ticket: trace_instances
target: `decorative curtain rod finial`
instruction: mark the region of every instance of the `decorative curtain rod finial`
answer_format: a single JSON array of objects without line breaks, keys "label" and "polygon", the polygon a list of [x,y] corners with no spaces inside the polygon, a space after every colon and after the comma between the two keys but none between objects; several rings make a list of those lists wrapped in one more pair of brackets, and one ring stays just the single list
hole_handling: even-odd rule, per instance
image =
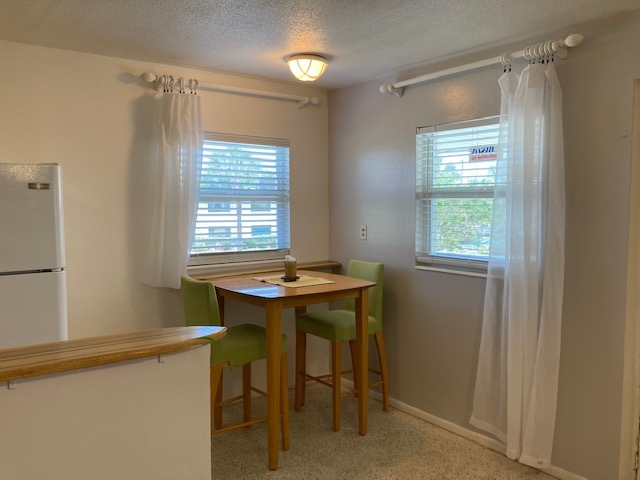
[{"label": "decorative curtain rod finial", "polygon": [[306,97],[301,100],[298,103],[299,108],[302,108],[310,104],[312,105],[316,105],[316,106],[320,104],[320,99],[317,97]]},{"label": "decorative curtain rod finial", "polygon": [[158,91],[163,89],[164,87],[163,83],[160,77],[159,77],[153,73],[149,72],[145,72],[140,75],[140,78],[146,82],[151,84]]},{"label": "decorative curtain rod finial", "polygon": [[140,75],[140,76],[143,80],[149,83],[154,83],[152,82],[156,81],[157,77],[156,75],[150,72],[145,72]]},{"label": "decorative curtain rod finial", "polygon": [[582,42],[584,38],[582,35],[578,34],[571,34],[573,35],[569,35],[564,41],[564,44],[568,47],[573,47],[577,46]]},{"label": "decorative curtain rod finial", "polygon": [[571,48],[580,45],[585,37],[579,34],[572,34],[567,37],[563,40],[552,42],[552,50],[564,59],[567,57],[567,48]]},{"label": "decorative curtain rod finial", "polygon": [[391,93],[395,95],[399,98],[402,97],[404,88],[396,88],[391,84],[384,84],[379,87],[380,94],[381,93]]}]

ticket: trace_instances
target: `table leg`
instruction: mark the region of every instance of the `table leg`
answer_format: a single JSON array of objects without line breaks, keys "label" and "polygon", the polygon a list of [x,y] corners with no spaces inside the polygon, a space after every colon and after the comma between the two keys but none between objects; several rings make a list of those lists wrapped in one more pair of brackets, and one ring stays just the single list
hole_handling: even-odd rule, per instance
[{"label": "table leg", "polygon": [[[304,375],[306,371],[306,333],[302,331],[296,331],[296,338],[295,371],[295,398],[294,407],[296,411],[300,411],[305,402],[305,397],[306,387],[305,383],[306,379]],[[295,315],[297,316],[306,313],[307,307],[305,306],[295,307]]]},{"label": "table leg", "polygon": [[268,465],[270,470],[276,470],[278,467],[278,440],[280,397],[280,373],[282,318],[282,301],[275,300],[268,303],[266,309],[267,351],[267,356],[266,360],[267,368],[267,423],[268,445]]},{"label": "table leg", "polygon": [[367,431],[368,366],[368,288],[364,288],[360,290],[360,294],[356,299],[356,339],[359,358],[357,367],[358,371],[356,376],[358,396],[359,435],[366,435]]}]

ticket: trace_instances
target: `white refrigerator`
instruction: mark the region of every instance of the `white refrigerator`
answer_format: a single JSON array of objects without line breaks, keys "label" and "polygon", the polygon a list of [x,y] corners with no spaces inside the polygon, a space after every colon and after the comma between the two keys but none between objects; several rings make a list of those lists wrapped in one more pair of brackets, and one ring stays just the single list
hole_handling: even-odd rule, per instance
[{"label": "white refrigerator", "polygon": [[14,164],[0,163],[0,349],[63,340],[67,339],[67,314],[61,171],[60,164]]}]

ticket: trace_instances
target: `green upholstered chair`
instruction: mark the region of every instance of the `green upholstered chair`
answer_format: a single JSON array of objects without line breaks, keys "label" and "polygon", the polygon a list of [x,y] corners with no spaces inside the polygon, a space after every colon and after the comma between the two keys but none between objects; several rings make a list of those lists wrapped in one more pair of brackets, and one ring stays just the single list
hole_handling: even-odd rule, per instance
[{"label": "green upholstered chair", "polygon": [[[211,363],[210,378],[211,400],[211,414],[214,421],[214,434],[266,421],[266,418],[251,420],[251,390],[265,396],[265,392],[251,386],[251,362],[266,358],[266,329],[260,326],[251,324],[227,327],[227,334],[219,340],[211,340]],[[221,325],[217,296],[211,283],[197,280],[185,275],[181,277],[181,286],[186,326],[204,325]],[[287,337],[282,334],[281,381],[281,423],[283,450],[289,447],[288,401],[287,380]],[[242,367],[243,389],[242,395],[222,400],[222,374],[224,366]],[[244,413],[244,421],[238,424],[222,427],[222,406],[243,399]]]},{"label": "green upholstered chair", "polygon": [[[342,393],[341,384],[341,374],[356,372],[356,344],[355,299],[345,301],[344,309],[302,313],[296,316],[296,373],[295,410],[299,412],[305,401],[305,385],[307,381],[313,380],[332,388],[333,410],[333,431],[340,431],[340,397],[358,393],[353,390]],[[369,389],[381,385],[383,400],[383,409],[388,412],[388,387],[386,357],[382,328],[382,304],[384,265],[379,263],[351,260],[346,275],[375,282],[376,286],[369,288],[369,335],[374,335],[379,361],[379,370],[368,369],[379,376],[379,381],[368,383]],[[306,333],[331,341],[332,373],[324,375],[313,376],[306,373]],[[343,341],[349,341],[353,370],[342,371],[341,358],[341,345]]]}]

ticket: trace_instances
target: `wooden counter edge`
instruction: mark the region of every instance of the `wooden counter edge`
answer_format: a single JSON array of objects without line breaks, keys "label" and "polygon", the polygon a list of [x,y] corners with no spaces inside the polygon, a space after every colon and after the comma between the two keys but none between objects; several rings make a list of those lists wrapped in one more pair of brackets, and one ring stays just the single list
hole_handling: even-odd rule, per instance
[{"label": "wooden counter edge", "polygon": [[[83,354],[53,360],[6,368],[2,368],[2,362],[0,362],[0,382],[6,382],[63,372],[112,364],[120,362],[174,353],[202,346],[210,343],[210,339],[220,338],[226,334],[226,328],[208,335],[195,337],[190,339],[183,339],[160,344],[142,345],[135,348],[128,348],[92,354],[89,349],[81,350]],[[18,352],[19,348],[14,350]]]}]

